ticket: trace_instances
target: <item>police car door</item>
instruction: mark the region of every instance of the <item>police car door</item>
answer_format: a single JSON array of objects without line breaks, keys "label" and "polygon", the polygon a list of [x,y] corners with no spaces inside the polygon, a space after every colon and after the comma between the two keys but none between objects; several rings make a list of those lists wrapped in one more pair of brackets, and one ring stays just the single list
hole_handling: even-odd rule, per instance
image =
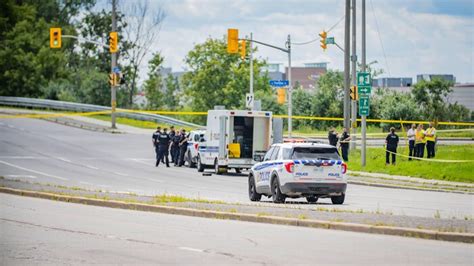
[{"label": "police car door", "polygon": [[272,146],[266,153],[263,159],[263,161],[255,165],[253,169],[256,183],[256,187],[258,188],[266,185],[267,181],[266,183],[265,177],[263,174],[270,160],[272,154],[275,149],[275,146]]},{"label": "police car door", "polygon": [[279,146],[273,146],[270,154],[268,154],[264,156],[269,158],[265,158],[259,170],[260,182],[261,180],[260,186],[264,187],[266,189],[270,189],[270,178],[274,168],[275,162],[275,160],[279,152],[280,148]]}]

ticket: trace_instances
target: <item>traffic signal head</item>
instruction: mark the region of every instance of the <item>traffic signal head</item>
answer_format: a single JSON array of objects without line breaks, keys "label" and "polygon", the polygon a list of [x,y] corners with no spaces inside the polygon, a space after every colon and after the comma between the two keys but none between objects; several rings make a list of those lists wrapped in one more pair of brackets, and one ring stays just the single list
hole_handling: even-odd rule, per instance
[{"label": "traffic signal head", "polygon": [[244,60],[246,56],[246,42],[245,40],[241,40],[240,45],[241,45],[240,52],[241,59]]},{"label": "traffic signal head", "polygon": [[277,100],[278,104],[284,104],[286,101],[285,89],[283,88],[279,88],[277,91]]},{"label": "traffic signal head", "polygon": [[227,52],[230,53],[238,53],[239,49],[238,36],[238,29],[228,29],[227,44]]},{"label": "traffic signal head", "polygon": [[327,48],[327,44],[326,41],[327,37],[327,33],[326,31],[322,31],[319,35],[321,38],[320,43],[320,47],[324,50],[328,49]]},{"label": "traffic signal head", "polygon": [[357,100],[358,96],[357,98],[358,94],[357,96],[357,86],[353,85],[355,86],[351,86],[350,89],[350,96],[351,100]]},{"label": "traffic signal head", "polygon": [[118,33],[116,32],[110,32],[109,37],[109,49],[110,53],[114,53],[118,52]]},{"label": "traffic signal head", "polygon": [[50,48],[61,48],[61,28],[50,28]]}]

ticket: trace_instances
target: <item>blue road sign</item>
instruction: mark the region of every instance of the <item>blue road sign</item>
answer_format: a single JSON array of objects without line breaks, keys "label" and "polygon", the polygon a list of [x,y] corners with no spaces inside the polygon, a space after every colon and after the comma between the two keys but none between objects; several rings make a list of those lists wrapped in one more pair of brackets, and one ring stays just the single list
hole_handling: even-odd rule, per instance
[{"label": "blue road sign", "polygon": [[270,80],[270,82],[269,82],[272,87],[285,87],[289,86],[289,81],[287,80]]},{"label": "blue road sign", "polygon": [[119,73],[121,72],[120,67],[116,66],[113,68],[113,72],[118,74]]}]

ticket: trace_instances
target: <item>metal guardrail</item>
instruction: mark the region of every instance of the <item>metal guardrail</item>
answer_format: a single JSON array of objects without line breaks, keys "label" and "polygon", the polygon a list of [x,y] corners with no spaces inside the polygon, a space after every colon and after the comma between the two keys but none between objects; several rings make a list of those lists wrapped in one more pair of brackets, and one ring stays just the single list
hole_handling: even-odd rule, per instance
[{"label": "metal guardrail", "polygon": [[[7,106],[41,108],[56,110],[63,110],[79,112],[91,112],[112,110],[110,109],[112,108],[103,106],[70,102],[41,99],[37,99],[18,97],[0,96],[0,105]],[[149,121],[182,127],[203,128],[203,126],[157,114],[137,113],[121,112],[117,109],[117,116],[144,121]]]}]

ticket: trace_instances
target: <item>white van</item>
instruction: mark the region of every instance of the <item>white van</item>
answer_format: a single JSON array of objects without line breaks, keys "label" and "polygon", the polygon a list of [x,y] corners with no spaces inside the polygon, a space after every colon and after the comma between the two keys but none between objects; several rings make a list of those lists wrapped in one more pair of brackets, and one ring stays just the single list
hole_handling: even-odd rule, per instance
[{"label": "white van", "polygon": [[267,111],[233,110],[208,110],[207,125],[204,140],[204,142],[200,143],[198,149],[197,168],[199,172],[203,172],[205,168],[214,168],[216,174],[226,173],[229,169],[233,168],[238,174],[244,169],[249,169],[262,157],[271,145],[273,140],[272,133],[272,113]]}]

